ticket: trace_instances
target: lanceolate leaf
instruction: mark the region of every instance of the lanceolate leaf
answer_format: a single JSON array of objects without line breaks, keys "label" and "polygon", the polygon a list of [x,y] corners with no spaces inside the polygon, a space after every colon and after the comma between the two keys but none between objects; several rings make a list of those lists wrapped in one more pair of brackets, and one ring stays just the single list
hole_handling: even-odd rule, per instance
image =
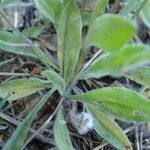
[{"label": "lanceolate leaf", "polygon": [[127,72],[126,75],[126,76],[132,80],[133,80],[138,83],[144,85],[148,87],[150,87],[150,67],[142,67],[133,69],[132,70]]},{"label": "lanceolate leaf", "polygon": [[133,91],[128,89],[122,88],[115,87],[111,88],[105,88],[94,90],[84,93],[80,95],[76,95],[69,97],[74,100],[78,100],[84,102],[92,104],[94,107],[98,109],[108,113],[112,115],[117,118],[123,119],[129,121],[150,121],[150,101],[144,97]]},{"label": "lanceolate leaf", "polygon": [[72,145],[68,130],[66,126],[65,121],[63,115],[63,110],[64,109],[60,108],[59,112],[58,112],[54,127],[54,132],[55,142],[58,149],[59,150],[63,150],[61,149],[68,150],[72,150],[74,149]]},{"label": "lanceolate leaf", "polygon": [[58,90],[61,95],[63,95],[65,91],[65,81],[64,80],[59,74],[52,70],[46,70],[42,72],[42,75],[46,77],[47,77],[50,82],[51,83],[56,87],[57,87]]},{"label": "lanceolate leaf", "polygon": [[3,51],[12,53],[26,56],[30,56],[36,58],[37,58],[46,65],[54,66],[56,69],[57,67],[53,61],[54,60],[52,60],[43,52],[36,46],[30,41],[29,43],[29,41],[25,35],[20,32],[17,34],[16,35],[9,32],[0,30],[0,50],[4,50]]},{"label": "lanceolate leaf", "polygon": [[4,147],[3,150],[20,150],[23,145],[28,132],[29,128],[30,127],[32,122],[36,116],[38,112],[45,103],[55,90],[55,88],[51,89],[46,95],[44,95],[41,99],[36,105],[33,109],[22,122],[16,130],[9,141],[8,142]]},{"label": "lanceolate leaf", "polygon": [[94,107],[90,104],[86,105],[88,106],[88,110],[90,111],[93,116],[94,122],[94,129],[100,136],[101,137],[105,140],[109,142],[111,144],[118,149],[123,150],[127,150],[125,149],[132,150],[131,144],[130,143],[127,137],[123,132],[121,128],[117,125],[115,121],[107,115],[101,111],[99,111]]},{"label": "lanceolate leaf", "polygon": [[[52,66],[56,68],[57,68],[57,65],[55,65],[54,61],[49,58],[44,52],[43,54],[43,51],[38,48],[34,43],[33,45],[33,42],[27,38],[24,34],[14,27],[14,26],[11,22],[9,18],[9,16],[8,18],[6,14],[1,11],[0,12],[0,16],[6,21],[9,26],[17,32],[19,38],[26,42],[31,46],[33,51],[34,51],[34,53],[41,62],[47,66],[47,67]],[[10,36],[8,35],[6,35],[5,39],[7,39],[7,36]],[[17,55],[19,53],[18,51]]]},{"label": "lanceolate leaf", "polygon": [[24,35],[28,37],[35,38],[49,25],[45,24],[43,25],[42,25],[34,27],[35,26],[31,27],[27,28],[28,29],[23,30]]},{"label": "lanceolate leaf", "polygon": [[56,27],[58,23],[63,9],[64,4],[63,4],[62,0],[34,0],[37,8],[39,9],[44,16],[52,21],[55,25]]},{"label": "lanceolate leaf", "polygon": [[128,42],[135,33],[136,32],[136,28],[132,21],[124,18],[122,17],[123,16],[106,14],[99,17],[94,21],[89,30],[85,43],[86,46],[93,46],[93,45],[108,51],[112,51],[117,50],[123,46],[124,44]]},{"label": "lanceolate leaf", "polygon": [[150,28],[150,1],[148,0],[147,1],[144,6],[140,13],[143,21],[145,24],[146,25]]},{"label": "lanceolate leaf", "polygon": [[102,56],[98,58],[93,62],[89,68],[82,73],[81,78],[97,77],[101,77],[107,75],[119,76],[124,74],[126,72],[136,67],[142,63],[146,61],[150,61],[150,47],[148,46],[140,45],[127,45],[122,48],[123,49],[118,50],[118,52],[112,53]]},{"label": "lanceolate leaf", "polygon": [[23,55],[27,56],[31,56],[37,58],[36,54],[34,52],[29,44],[28,44],[18,35],[13,34],[9,32],[0,30],[0,50],[1,50],[12,53]]},{"label": "lanceolate leaf", "polygon": [[43,81],[35,78],[36,79],[32,78],[29,78],[31,79],[16,79],[8,81],[5,81],[0,84],[0,97],[4,99],[9,95],[11,95],[6,99],[10,101],[21,99],[19,98],[21,98],[25,97],[34,93],[45,88],[47,88],[47,87]]},{"label": "lanceolate leaf", "polygon": [[61,70],[62,74],[64,77],[67,85],[70,80],[71,79],[77,63],[81,45],[81,19],[80,12],[73,0],[71,0],[66,6],[63,11],[60,21],[58,29],[58,57]]}]

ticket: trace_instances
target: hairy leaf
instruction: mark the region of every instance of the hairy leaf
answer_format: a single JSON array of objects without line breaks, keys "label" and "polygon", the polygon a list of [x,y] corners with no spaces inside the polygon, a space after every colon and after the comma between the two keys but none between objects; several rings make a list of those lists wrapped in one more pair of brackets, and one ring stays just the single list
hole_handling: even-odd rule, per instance
[{"label": "hairy leaf", "polygon": [[141,68],[136,68],[131,70],[126,73],[126,76],[132,80],[133,80],[138,83],[144,85],[148,87],[150,87],[150,67],[139,67]]},{"label": "hairy leaf", "polygon": [[61,70],[62,74],[64,77],[67,85],[72,77],[77,63],[81,45],[81,19],[80,12],[74,1],[71,0],[65,7],[61,17],[58,29],[58,57]]},{"label": "hairy leaf", "polygon": [[91,14],[92,13],[86,12],[81,12],[82,24],[82,26],[88,26],[90,22]]},{"label": "hairy leaf", "polygon": [[108,75],[119,76],[123,75],[126,72],[136,67],[142,63],[145,62],[149,62],[150,60],[150,48],[149,46],[141,45],[127,45],[125,46],[117,52],[113,53],[111,53],[101,56],[94,61],[89,68],[82,73],[80,78],[85,79],[83,78],[97,77],[95,78],[100,77]]},{"label": "hairy leaf", "polygon": [[14,133],[13,134],[11,138],[8,142],[4,147],[3,150],[20,150],[23,145],[25,141],[25,139],[27,135],[29,128],[30,127],[32,122],[36,116],[38,112],[45,103],[55,90],[55,88],[51,89],[48,93],[44,95],[41,99],[32,110],[21,123]]},{"label": "hairy leaf", "polygon": [[64,80],[59,74],[52,70],[46,70],[42,72],[42,75],[48,78],[49,81],[56,87],[57,87],[58,90],[61,95],[63,95],[65,91],[65,81]]},{"label": "hairy leaf", "polygon": [[16,34],[16,35],[9,32],[0,30],[0,50],[2,50],[8,52],[22,55],[29,56],[37,58],[37,57],[35,53],[29,44],[26,43],[20,36]]},{"label": "hairy leaf", "polygon": [[[4,35],[4,31],[0,31],[2,34],[2,39],[3,39],[0,44],[1,45],[3,50],[10,52],[13,52],[13,53],[25,55],[26,52],[26,55],[30,55],[27,53],[34,53],[35,57],[37,57],[41,62],[47,66],[47,67],[52,66],[56,68],[57,68],[57,65],[52,58],[50,60],[50,57],[49,57],[41,50],[30,40],[21,32],[15,28],[7,16],[8,15],[6,15],[2,12],[0,12],[0,16],[2,16],[2,17],[7,23],[8,24],[17,32],[18,36],[14,38],[17,38],[18,41],[19,39],[23,41],[23,43],[19,44],[19,45],[17,45],[17,48],[19,47],[21,49],[20,46],[22,47],[23,46],[32,47],[32,52],[28,51],[21,50],[22,51],[21,52],[17,49],[11,49],[11,48],[10,46],[11,51],[8,48],[9,45],[14,47],[15,46],[16,46],[16,44],[14,40],[13,39],[13,35],[9,33],[6,33],[6,31],[4,36],[3,33]],[[11,39],[10,41],[12,41],[15,43],[11,43],[13,44],[6,42],[5,44],[5,39],[7,42],[9,35]],[[27,42],[27,46],[26,44]],[[24,44],[26,45],[23,45]]]},{"label": "hairy leaf", "polygon": [[85,42],[86,44],[86,46],[93,46],[93,45],[108,51],[112,51],[117,50],[123,46],[124,44],[128,42],[135,33],[136,32],[136,28],[132,21],[124,18],[122,16],[116,15],[105,14],[97,18],[93,23],[90,28]]},{"label": "hairy leaf", "polygon": [[63,9],[63,5],[64,7],[62,0],[34,0],[35,3],[37,8],[39,9],[44,16],[52,21],[55,25],[56,27],[58,23]]},{"label": "hairy leaf", "polygon": [[72,145],[68,130],[66,126],[65,121],[63,115],[63,110],[64,109],[60,108],[59,112],[58,112],[54,127],[54,136],[57,148],[59,149],[57,150],[63,150],[61,149],[68,150],[72,150],[74,149]]},{"label": "hairy leaf", "polygon": [[10,96],[6,99],[10,101],[21,99],[19,98],[21,98],[25,97],[34,93],[47,87],[43,81],[39,79],[33,78],[29,78],[31,79],[16,79],[8,81],[5,81],[0,84],[0,97],[2,98],[6,98],[9,94]]},{"label": "hairy leaf", "polygon": [[146,25],[150,28],[150,1],[148,0],[147,1],[144,6],[140,13],[141,16],[143,21],[145,24]]},{"label": "hairy leaf", "polygon": [[84,102],[92,104],[94,107],[109,114],[114,116],[114,117],[129,121],[150,121],[150,101],[141,95],[131,90],[125,88],[111,87],[107,87],[109,88],[104,88],[90,91],[79,95],[70,96],[70,98],[74,100],[78,100]]},{"label": "hairy leaf", "polygon": [[122,129],[118,126],[114,120],[107,115],[101,111],[98,111],[95,107],[90,104],[86,105],[88,106],[88,110],[92,113],[94,121],[94,129],[100,136],[101,137],[105,140],[109,142],[111,144],[118,149],[123,150],[127,150],[125,149],[132,150],[132,148],[131,144],[128,139],[126,135],[123,133]]},{"label": "hairy leaf", "polygon": [[41,26],[33,27],[35,26],[31,27],[27,28],[28,29],[23,30],[24,35],[28,36],[27,37],[35,38],[48,26],[46,25],[39,25]]}]

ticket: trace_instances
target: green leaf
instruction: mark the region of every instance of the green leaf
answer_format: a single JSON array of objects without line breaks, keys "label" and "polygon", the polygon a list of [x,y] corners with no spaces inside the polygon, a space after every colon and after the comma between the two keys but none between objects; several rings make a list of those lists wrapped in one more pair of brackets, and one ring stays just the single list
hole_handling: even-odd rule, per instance
[{"label": "green leaf", "polygon": [[71,1],[69,0],[62,0],[64,4],[64,6],[69,2]]},{"label": "green leaf", "polygon": [[[40,61],[44,64],[49,68],[51,66],[55,67],[56,69],[57,67],[57,65],[52,58],[50,60],[50,57],[49,57],[41,50],[35,45],[34,45],[32,41],[25,36],[24,34],[14,27],[14,26],[11,22],[9,18],[9,16],[8,18],[6,14],[1,11],[0,10],[0,15],[13,30],[17,32],[18,36],[19,37],[21,37],[19,38],[25,41],[26,44],[26,42],[31,46],[34,53]],[[8,44],[7,46],[4,48],[7,48]]]},{"label": "green leaf", "polygon": [[4,147],[3,150],[20,150],[23,145],[25,141],[25,139],[27,135],[27,134],[32,122],[36,116],[38,112],[45,103],[55,90],[55,88],[54,88],[52,89],[48,92],[48,93],[44,95],[41,99],[36,105],[33,109],[26,117],[21,123],[14,133],[13,134],[11,138],[8,142]]},{"label": "green leaf", "polygon": [[58,23],[63,9],[64,5],[62,1],[63,0],[34,0],[34,1],[36,5],[37,9],[39,9],[42,14],[47,18],[51,20],[55,25],[56,27]]},{"label": "green leaf", "polygon": [[144,6],[140,13],[141,16],[143,21],[145,24],[146,25],[150,28],[150,1],[148,0],[147,1],[147,2]]},{"label": "green leaf", "polygon": [[127,72],[128,71],[140,65],[144,62],[149,62],[150,60],[150,47],[145,45],[126,45],[121,49],[116,52],[107,54],[102,56],[101,56],[94,61],[89,68],[82,73],[80,78],[83,79],[93,77],[100,77],[108,75],[116,76],[120,76]]},{"label": "green leaf", "polygon": [[66,84],[67,85],[72,77],[77,63],[81,45],[81,27],[82,29],[81,20],[80,12],[74,1],[70,1],[66,6],[63,11],[60,21],[58,29],[58,57],[61,70],[63,77],[65,78]]},{"label": "green leaf", "polygon": [[92,46],[94,45],[105,50],[110,51],[118,50],[120,48],[131,39],[131,38],[136,32],[136,28],[132,21],[124,18],[122,17],[123,16],[106,14],[99,17],[94,21],[89,30],[85,43],[86,46]]},{"label": "green leaf", "polygon": [[131,70],[126,73],[126,76],[132,80],[133,80],[138,83],[144,85],[148,87],[150,87],[150,67],[139,67],[141,68],[136,68]]},{"label": "green leaf", "polygon": [[105,140],[109,142],[111,144],[116,148],[122,150],[127,150],[125,149],[132,150],[132,148],[131,144],[128,139],[126,135],[124,134],[122,130],[117,124],[114,120],[107,115],[101,111],[99,111],[93,106],[88,104],[87,107],[88,105],[88,110],[92,113],[94,122],[94,129],[100,136],[101,137]]},{"label": "green leaf", "polygon": [[91,13],[87,12],[81,12],[82,24],[82,26],[88,26],[90,21],[91,15]]},{"label": "green leaf", "polygon": [[23,30],[23,34],[28,37],[35,38],[48,26],[46,25],[39,25],[41,26],[33,27],[35,26],[31,27],[27,28],[28,29]]},{"label": "green leaf", "polygon": [[41,80],[39,79],[34,78],[30,78],[28,79],[16,79],[8,81],[5,81],[0,84],[0,96],[1,98],[5,98],[9,95],[10,95],[8,99],[6,100],[12,101],[17,100],[21,98],[25,97],[32,94],[45,88],[47,88],[46,84]]},{"label": "green leaf", "polygon": [[66,126],[63,114],[63,110],[64,109],[60,108],[59,112],[58,112],[54,127],[54,136],[57,148],[59,149],[57,150],[63,150],[61,149],[68,150],[72,150],[74,149],[72,145],[68,130]]},{"label": "green leaf", "polygon": [[0,30],[0,50],[4,50],[3,51],[12,53],[26,56],[30,56],[38,59],[45,64],[48,64],[56,68],[58,67],[56,66],[54,61],[52,60],[54,59],[51,59],[36,46],[30,41],[30,43],[26,36],[22,33],[16,34],[16,35],[9,32],[4,31]]},{"label": "green leaf", "polygon": [[91,23],[92,24],[95,19],[100,16],[104,14],[106,6],[107,6],[108,2],[108,0],[98,0],[98,1],[94,10],[92,13],[90,21]]},{"label": "green leaf", "polygon": [[107,87],[109,88],[104,88],[90,91],[79,95],[70,96],[70,98],[74,100],[78,100],[84,102],[92,104],[94,107],[109,114],[114,116],[114,117],[129,121],[150,121],[150,101],[141,95],[131,90],[125,88],[111,87]]},{"label": "green leaf", "polygon": [[17,54],[28,56],[29,56],[37,58],[36,54],[35,54],[30,45],[25,42],[20,36],[16,34],[16,35],[9,32],[0,30],[0,50],[4,50],[3,51],[12,53]]},{"label": "green leaf", "polygon": [[142,0],[129,0],[127,4],[119,13],[121,15],[128,15],[128,14],[133,12],[137,10],[141,5],[143,2]]},{"label": "green leaf", "polygon": [[65,81],[64,80],[59,74],[52,70],[46,70],[42,72],[42,75],[46,77],[47,77],[50,82],[51,83],[56,87],[57,87],[58,90],[61,95],[63,95],[65,91]]}]

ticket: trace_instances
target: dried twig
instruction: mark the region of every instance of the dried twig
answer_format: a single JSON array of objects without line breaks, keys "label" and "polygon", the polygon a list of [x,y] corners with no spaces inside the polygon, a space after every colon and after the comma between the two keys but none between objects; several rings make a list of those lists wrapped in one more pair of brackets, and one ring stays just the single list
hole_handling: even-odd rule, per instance
[{"label": "dried twig", "polygon": [[22,149],[24,149],[31,140],[38,134],[46,128],[49,124],[49,123],[55,115],[59,109],[64,99],[64,96],[60,101],[59,103],[52,114],[40,128],[34,133],[33,134],[31,137],[29,137],[23,146]]},{"label": "dried twig", "polygon": [[22,7],[26,8],[29,7],[33,7],[35,5],[32,3],[25,3],[21,2],[19,3],[14,3],[7,6],[8,7],[20,7],[18,8]]},{"label": "dried twig", "polygon": [[25,73],[12,73],[4,72],[0,72],[0,76],[20,76],[18,77],[23,76],[31,76],[31,74]]},{"label": "dried twig", "polygon": [[[33,135],[35,133],[37,133],[37,134],[36,135],[35,139],[36,138],[41,141],[45,143],[51,144],[54,145],[54,144],[53,140],[52,140],[48,138],[47,138],[41,134],[39,133],[38,133],[37,132],[37,131],[34,129],[30,128],[29,130]],[[1,112],[0,113],[0,118],[2,118],[12,124],[16,126],[19,126],[20,125],[20,121],[17,120]]]}]

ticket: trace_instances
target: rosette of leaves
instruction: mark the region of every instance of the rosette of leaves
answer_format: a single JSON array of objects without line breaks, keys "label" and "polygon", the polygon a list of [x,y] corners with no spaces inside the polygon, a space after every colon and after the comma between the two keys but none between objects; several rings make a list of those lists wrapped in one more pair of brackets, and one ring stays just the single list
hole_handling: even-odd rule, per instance
[{"label": "rosette of leaves", "polygon": [[[45,17],[51,21],[54,25],[58,36],[58,46],[57,50],[58,62],[54,61],[45,54],[42,50],[38,48],[20,32],[16,30],[18,35],[4,31],[0,31],[0,50],[33,57],[38,59],[46,66],[42,73],[42,76],[47,78],[47,80],[43,80],[35,78],[24,79],[16,79],[9,81],[5,81],[0,84],[0,97],[10,102],[14,101],[43,89],[51,89],[48,93],[44,95],[38,103],[22,122],[3,149],[8,150],[13,149],[20,150],[24,143],[30,126],[37,113],[51,95],[57,90],[63,100],[79,101],[82,102],[86,109],[92,116],[94,121],[94,125],[93,129],[105,140],[118,149],[123,150],[132,150],[132,146],[129,140],[122,130],[113,119],[114,118],[135,122],[146,122],[150,121],[150,101],[141,94],[139,94],[133,90],[122,87],[108,87],[100,88],[83,93],[71,94],[75,87],[77,82],[81,80],[87,80],[91,78],[100,78],[108,75],[114,77],[120,77],[125,76],[149,88],[150,84],[149,67],[141,67],[141,63],[150,62],[150,47],[147,45],[133,43],[132,38],[136,35],[137,27],[135,22],[130,18],[122,16],[118,14],[105,14],[105,8],[109,2],[105,0],[99,0],[93,12],[89,14],[86,17],[88,29],[83,39],[82,37],[82,33],[84,26],[85,17],[74,0],[34,0],[36,7],[41,13]],[[63,107],[60,107],[54,126],[54,135],[57,148],[68,150],[74,149],[69,134],[69,132],[65,123],[63,113]],[[100,49],[88,62],[85,61],[90,46],[94,46]],[[4,17],[4,13],[0,15]],[[10,23],[5,16],[5,19]]]}]

